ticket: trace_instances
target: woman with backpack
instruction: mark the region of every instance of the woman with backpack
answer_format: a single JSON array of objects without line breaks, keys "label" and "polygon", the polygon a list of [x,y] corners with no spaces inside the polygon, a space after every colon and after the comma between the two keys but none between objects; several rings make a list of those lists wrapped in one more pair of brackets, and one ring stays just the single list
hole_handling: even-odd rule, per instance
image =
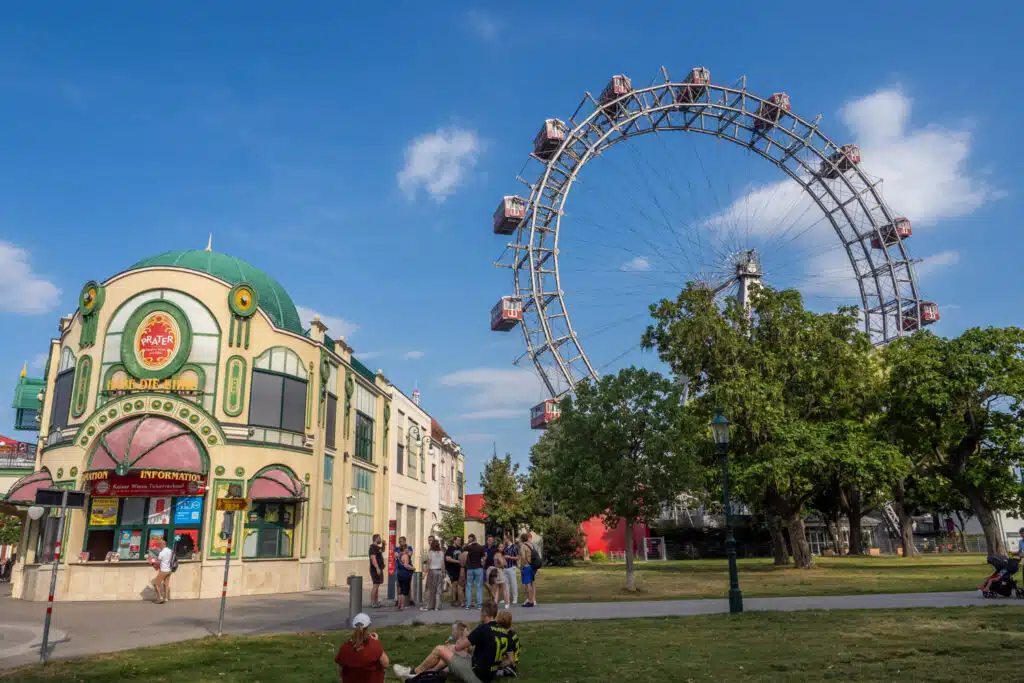
[{"label": "woman with backpack", "polygon": [[521,534],[518,550],[521,569],[522,582],[527,593],[527,600],[523,603],[522,607],[536,607],[536,587],[535,583],[536,575],[542,564],[542,559],[534,544],[530,540],[529,534],[525,532]]}]

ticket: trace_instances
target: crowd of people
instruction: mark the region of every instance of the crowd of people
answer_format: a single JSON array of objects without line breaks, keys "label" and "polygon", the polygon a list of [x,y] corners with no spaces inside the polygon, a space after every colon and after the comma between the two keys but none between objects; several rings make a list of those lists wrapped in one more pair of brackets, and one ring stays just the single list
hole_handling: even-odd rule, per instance
[{"label": "crowd of people", "polygon": [[[519,636],[512,627],[512,613],[501,611],[493,600],[488,599],[482,603],[479,624],[471,631],[463,621],[453,624],[451,637],[444,643],[436,646],[418,666],[414,668],[395,663],[392,670],[399,679],[416,683],[435,683],[453,678],[466,683],[487,683],[498,678],[518,678],[521,648]],[[353,632],[348,640],[341,645],[335,658],[342,683],[383,683],[386,672],[391,663],[378,634],[369,630],[371,618],[362,612],[352,619]]]},{"label": "crowd of people", "polygon": [[[518,605],[520,580],[527,594],[522,606],[527,608],[536,606],[536,577],[541,565],[541,556],[529,533],[523,533],[517,541],[509,534],[500,545],[493,536],[488,536],[482,546],[474,534],[469,534],[464,544],[461,537],[454,537],[447,543],[431,534],[427,541],[427,546],[418,557],[405,537],[400,537],[392,551],[394,558],[394,571],[397,594],[396,609],[403,610],[413,606],[411,588],[417,569],[426,577],[420,609],[424,611],[440,610],[446,601],[454,607],[463,607],[467,610],[478,609],[485,604],[485,596],[502,608]],[[369,549],[371,587],[370,606],[381,609],[380,588],[389,573],[385,560],[385,545],[380,535],[375,535]]]}]

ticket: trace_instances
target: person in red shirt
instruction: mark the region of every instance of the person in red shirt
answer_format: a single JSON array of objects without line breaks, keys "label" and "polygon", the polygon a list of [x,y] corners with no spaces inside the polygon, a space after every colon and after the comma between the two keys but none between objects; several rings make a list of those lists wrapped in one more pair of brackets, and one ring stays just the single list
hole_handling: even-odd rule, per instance
[{"label": "person in red shirt", "polygon": [[359,613],[352,620],[353,631],[351,636],[339,649],[334,661],[338,666],[340,680],[344,683],[384,683],[386,669],[389,665],[389,659],[380,642],[377,633],[368,631],[371,621],[367,614]]}]

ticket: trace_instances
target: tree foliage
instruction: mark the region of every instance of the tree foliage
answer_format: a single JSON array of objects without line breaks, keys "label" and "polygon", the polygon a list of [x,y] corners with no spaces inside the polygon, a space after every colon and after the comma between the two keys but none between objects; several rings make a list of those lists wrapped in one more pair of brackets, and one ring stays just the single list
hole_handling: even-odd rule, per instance
[{"label": "tree foliage", "polygon": [[[694,417],[682,407],[677,387],[657,373],[630,367],[595,382],[586,381],[577,385],[575,395],[562,400],[560,419],[532,451],[536,480],[543,491],[559,502],[559,510],[574,522],[602,514],[610,527],[625,519],[628,536],[635,522],[655,517],[660,511],[662,501],[671,500],[687,489],[695,474],[694,433],[705,430],[705,422],[695,429]],[[634,587],[631,544],[627,544],[627,585]]]},{"label": "tree foliage", "polygon": [[584,539],[578,524],[563,515],[555,514],[547,517],[538,526],[538,530],[541,534],[543,539],[543,559],[546,564],[556,566],[570,566],[577,560],[581,558],[584,545]]},{"label": "tree foliage", "polygon": [[444,508],[438,525],[437,532],[445,543],[449,543],[453,537],[463,537],[465,532],[465,516],[464,511],[460,508],[455,507],[451,508]]},{"label": "tree foliage", "polygon": [[15,515],[0,514],[0,545],[17,545],[20,541],[22,525],[21,524],[21,518]]},{"label": "tree foliage", "polygon": [[511,454],[506,453],[504,457],[493,456],[486,464],[480,478],[484,502],[482,511],[486,515],[489,526],[493,526],[495,532],[502,534],[514,534],[533,522],[536,515],[536,506],[534,490],[530,485],[525,474],[520,473],[518,464],[512,462]]}]

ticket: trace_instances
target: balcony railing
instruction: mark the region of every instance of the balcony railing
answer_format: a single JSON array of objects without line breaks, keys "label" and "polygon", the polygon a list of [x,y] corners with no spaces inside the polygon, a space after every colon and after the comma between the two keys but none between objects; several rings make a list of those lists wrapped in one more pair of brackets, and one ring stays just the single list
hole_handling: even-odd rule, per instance
[{"label": "balcony railing", "polygon": [[14,456],[0,455],[0,469],[6,468],[19,469],[34,469],[35,463],[35,455],[18,455]]}]

